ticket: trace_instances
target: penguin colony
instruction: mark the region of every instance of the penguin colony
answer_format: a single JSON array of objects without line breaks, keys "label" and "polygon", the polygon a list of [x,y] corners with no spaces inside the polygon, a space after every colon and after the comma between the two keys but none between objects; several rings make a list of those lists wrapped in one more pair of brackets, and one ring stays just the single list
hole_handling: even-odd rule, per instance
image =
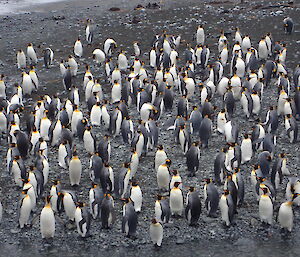
[{"label": "penguin colony", "polygon": [[[14,85],[12,94],[8,95],[4,75],[0,81],[1,108],[0,113],[0,128],[3,138],[1,146],[7,145],[6,170],[20,192],[17,223],[22,230],[39,220],[41,236],[46,239],[55,237],[56,222],[64,215],[71,222],[75,222],[80,237],[88,237],[93,220],[99,219],[104,230],[114,226],[114,201],[123,200],[122,231],[126,236],[134,238],[138,229],[138,213],[143,211],[143,191],[137,180],[141,159],[150,152],[154,152],[153,171],[156,176],[155,184],[159,193],[153,201],[153,219],[149,221],[151,242],[160,247],[163,239],[163,226],[174,217],[185,217],[189,226],[196,226],[202,211],[201,200],[204,205],[203,215],[219,219],[227,226],[231,226],[238,217],[238,209],[243,207],[244,193],[244,182],[249,176],[254,190],[261,222],[272,225],[275,220],[273,213],[277,191],[285,176],[289,175],[287,153],[275,154],[277,128],[283,120],[288,140],[292,145],[298,142],[297,120],[300,114],[300,65],[296,67],[291,81],[285,65],[287,49],[284,43],[274,41],[270,33],[265,34],[256,46],[249,36],[244,35],[236,28],[231,48],[226,34],[222,30],[219,38],[217,60],[210,60],[210,49],[205,43],[205,27],[199,26],[195,34],[196,46],[189,44],[183,54],[176,52],[182,40],[179,36],[169,35],[165,32],[155,35],[147,62],[143,62],[139,42],[133,42],[134,59],[129,59],[112,38],[106,39],[103,48],[93,50],[94,62],[105,70],[106,78],[103,82],[93,76],[90,66],[86,63],[86,71],[83,77],[83,85],[78,87],[73,83],[74,77],[78,76],[78,63],[85,52],[80,38],[74,43],[74,56],[70,55],[67,61],[61,61],[60,66],[63,87],[68,96],[64,101],[57,96],[42,95],[32,106],[26,106],[26,98],[39,91],[39,81],[36,68],[39,63],[33,44],[28,44],[26,55],[22,49],[17,52],[17,68],[22,71],[22,82]],[[174,138],[174,145],[186,157],[187,174],[204,182],[204,188],[184,185],[184,179],[172,163],[159,140],[160,131],[165,128],[159,127],[159,118],[174,108],[173,103],[178,97],[177,115],[166,129]],[[286,186],[286,201],[281,203],[276,219],[281,228],[291,232],[293,225],[293,204],[300,205],[300,179],[291,176]],[[201,175],[200,153],[210,146],[210,139],[214,131],[224,138],[224,146],[216,155],[210,179]],[[121,167],[113,167],[114,155],[111,146],[112,139],[131,148],[131,154]],[[263,122],[258,119],[265,95],[263,90],[270,87],[278,91],[278,101],[271,106]],[[57,155],[58,165],[69,173],[69,181],[51,180],[51,164],[47,159],[50,151]],[[245,117],[240,118],[257,122],[241,139],[238,126],[233,120],[236,108],[241,108]],[[79,198],[78,186],[81,180],[91,180],[90,192],[81,192],[88,195],[89,202],[83,203]],[[84,172],[75,141],[83,145],[86,158],[90,158],[89,173]],[[85,31],[87,47],[92,47],[95,28],[93,21],[88,19]],[[43,52],[44,67],[51,69],[54,64],[54,51],[47,47]],[[294,24],[290,17],[283,20],[285,33],[292,34]],[[242,165],[254,159],[256,163],[251,171],[243,169]],[[218,108],[212,105],[215,98],[222,99],[222,107]],[[106,135],[100,138],[94,131],[97,126]],[[43,210],[37,210],[37,202],[45,199]],[[141,117],[130,117],[131,109],[136,109]],[[64,184],[70,184],[75,190],[64,190]],[[204,191],[204,200],[199,199],[199,189]],[[224,189],[221,193],[214,184],[222,185]],[[103,86],[108,87],[109,94],[104,93]],[[2,217],[2,206],[0,202],[0,221]],[[179,56],[184,64],[179,66]],[[185,198],[183,191],[188,191]]]}]

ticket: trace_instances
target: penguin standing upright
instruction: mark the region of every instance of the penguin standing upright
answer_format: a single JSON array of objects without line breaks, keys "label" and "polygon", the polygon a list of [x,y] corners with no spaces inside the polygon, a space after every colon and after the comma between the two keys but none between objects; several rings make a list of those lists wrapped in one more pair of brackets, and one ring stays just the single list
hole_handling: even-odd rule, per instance
[{"label": "penguin standing upright", "polygon": [[287,34],[292,34],[294,27],[294,23],[292,19],[293,18],[287,17],[286,18],[285,17],[283,21],[284,25],[284,29]]},{"label": "penguin standing upright", "polygon": [[87,152],[92,155],[96,150],[96,138],[92,130],[92,127],[88,125],[85,131],[83,136],[84,146]]},{"label": "penguin standing upright", "polygon": [[162,242],[163,236],[163,227],[161,223],[156,219],[152,219],[150,227],[150,236],[153,244],[156,246],[160,247]]},{"label": "penguin standing upright", "polygon": [[[291,200],[289,200],[281,204],[279,209],[277,219],[282,229],[286,229],[287,231],[291,232],[293,227],[294,216],[292,207],[293,201]],[[294,195],[293,198],[295,197]]]},{"label": "penguin standing upright", "polygon": [[183,194],[179,186],[182,183],[180,182],[175,182],[173,187],[170,192],[170,206],[171,214],[175,216],[182,216],[182,213],[184,208],[183,203],[184,199],[183,198]]},{"label": "penguin standing upright", "polygon": [[196,172],[198,171],[200,159],[200,153],[199,144],[198,142],[194,142],[187,152],[186,154],[186,158],[187,166],[189,172],[189,176],[195,176]]},{"label": "penguin standing upright", "polygon": [[67,216],[70,221],[74,221],[75,219],[75,215],[77,198],[74,192],[68,191],[64,191],[61,193],[59,193],[59,195],[62,200],[63,206]]},{"label": "penguin standing upright", "polygon": [[136,212],[135,211],[132,201],[128,198],[126,198],[124,204],[123,208],[122,227],[122,233],[125,233],[127,237],[135,237],[138,220],[138,216]]},{"label": "penguin standing upright", "polygon": [[241,164],[243,164],[250,161],[252,157],[253,153],[252,141],[248,134],[244,134],[244,139],[242,140],[241,147]]},{"label": "penguin standing upright", "polygon": [[215,181],[219,184],[223,183],[225,178],[225,164],[226,154],[228,150],[227,148],[222,148],[221,150],[216,156],[214,163],[214,169]]},{"label": "penguin standing upright", "polygon": [[130,164],[131,163],[124,163],[122,168],[120,172],[119,173],[119,195],[122,197],[120,198],[124,198],[127,193],[128,188],[131,175]]},{"label": "penguin standing upright", "polygon": [[44,51],[44,64],[47,69],[52,65],[53,61],[54,54],[51,48],[46,48]]},{"label": "penguin standing upright", "polygon": [[25,226],[29,225],[29,220],[32,209],[31,199],[29,195],[27,193],[30,188],[28,188],[22,191],[22,197],[19,203],[19,213],[18,217],[19,221],[19,225],[21,229]]},{"label": "penguin standing upright", "polygon": [[42,236],[43,239],[53,238],[55,233],[55,218],[54,213],[51,207],[51,196],[47,196],[45,205],[41,212],[40,217],[40,229]]},{"label": "penguin standing upright", "polygon": [[70,161],[71,155],[72,154],[71,152],[70,145],[66,142],[68,141],[63,141],[59,146],[58,152],[58,156],[59,166],[60,166],[65,169],[67,169],[68,166]]},{"label": "penguin standing upright", "polygon": [[271,225],[273,220],[273,202],[270,196],[267,194],[268,192],[267,188],[262,188],[263,192],[264,193],[260,196],[259,203],[259,212],[260,220],[263,222],[265,222]]},{"label": "penguin standing upright", "polygon": [[23,50],[18,50],[17,55],[17,63],[18,69],[22,69],[26,68],[26,58],[25,54]]},{"label": "penguin standing upright", "polygon": [[218,208],[219,204],[219,195],[217,189],[213,183],[212,184],[212,179],[205,179],[204,192],[204,196],[205,204],[207,211],[207,215],[210,217],[215,217],[217,216],[216,212]]},{"label": "penguin standing upright", "polygon": [[26,159],[28,154],[29,148],[29,142],[30,144],[28,137],[26,133],[19,130],[16,130],[14,133],[15,138],[16,136],[16,141],[17,145],[20,155],[23,159]]},{"label": "penguin standing upright", "polygon": [[210,118],[206,115],[203,119],[200,126],[199,130],[200,142],[202,146],[203,147],[207,148],[208,146],[208,142],[211,136],[212,130],[212,122]]},{"label": "penguin standing upright", "polygon": [[86,40],[88,43],[88,45],[91,45],[93,40],[94,32],[94,27],[93,23],[91,19],[87,19],[87,23],[85,31],[86,33]]},{"label": "penguin standing upright", "polygon": [[113,197],[109,194],[105,194],[103,199],[101,203],[101,218],[102,228],[107,229],[111,228],[112,224],[114,220],[114,202]]},{"label": "penguin standing upright", "polygon": [[90,190],[89,191],[89,196],[90,212],[94,220],[95,219],[99,216],[101,206],[102,205],[102,201],[104,198],[104,194],[102,188],[99,187],[98,184],[92,183],[92,186]]},{"label": "penguin standing upright", "polygon": [[77,153],[76,150],[73,153],[72,159],[70,160],[69,165],[69,175],[71,186],[78,186],[80,182],[82,170],[82,165]]},{"label": "penguin standing upright", "polygon": [[298,134],[298,126],[295,118],[290,114],[289,114],[285,116],[285,129],[290,143],[295,143],[297,142]]},{"label": "penguin standing upright", "polygon": [[77,202],[76,204],[75,217],[75,221],[77,228],[78,234],[82,237],[88,237],[89,235],[90,225],[91,219],[91,215],[86,206],[84,206],[84,204],[80,202]]},{"label": "penguin standing upright", "polygon": [[78,38],[74,45],[74,52],[75,56],[80,58],[81,56],[82,58],[83,51],[82,42],[81,44],[80,38]]},{"label": "penguin standing upright", "polygon": [[158,168],[160,165],[165,163],[165,162],[168,158],[166,152],[165,153],[164,149],[162,145],[159,145],[157,148],[156,154],[155,155],[154,166],[156,173],[158,169]]},{"label": "penguin standing upright", "polygon": [[29,43],[27,47],[27,55],[29,59],[30,63],[30,64],[34,65],[37,64],[38,61],[36,53],[33,47],[33,44],[31,43]]},{"label": "penguin standing upright", "polygon": [[185,210],[185,216],[188,221],[189,226],[196,226],[199,219],[201,211],[201,204],[200,199],[198,193],[195,189],[194,187],[190,187],[187,196],[187,202]]},{"label": "penguin standing upright", "polygon": [[161,189],[165,190],[169,190],[170,180],[170,173],[169,169],[171,164],[171,160],[166,158],[165,163],[164,163],[159,166],[157,170],[157,178],[158,188]]},{"label": "penguin standing upright", "polygon": [[59,210],[59,200],[58,202],[59,195],[61,191],[61,184],[59,180],[55,180],[53,185],[51,186],[50,193],[51,198],[50,199],[51,207],[54,212],[58,212]]},{"label": "penguin standing upright", "polygon": [[132,200],[134,207],[135,211],[138,213],[142,212],[141,211],[143,197],[142,196],[142,192],[137,182],[138,181],[132,181],[131,185],[130,194],[130,199]]},{"label": "penguin standing upright", "polygon": [[232,223],[235,210],[234,203],[233,201],[230,193],[229,190],[224,190],[224,192],[222,195],[219,203],[221,212],[222,220],[228,228]]},{"label": "penguin standing upright", "polygon": [[155,216],[157,220],[163,223],[168,223],[169,221],[170,215],[171,215],[170,211],[169,200],[165,198],[160,195],[158,195],[155,204]]},{"label": "penguin standing upright", "polygon": [[35,211],[37,200],[37,194],[35,190],[35,188],[38,186],[33,186],[34,183],[32,183],[37,181],[33,181],[31,182],[29,178],[25,178],[27,179],[23,179],[23,183],[24,183],[23,187],[23,191],[26,190],[27,190],[27,194],[30,198],[31,206],[31,211]]}]

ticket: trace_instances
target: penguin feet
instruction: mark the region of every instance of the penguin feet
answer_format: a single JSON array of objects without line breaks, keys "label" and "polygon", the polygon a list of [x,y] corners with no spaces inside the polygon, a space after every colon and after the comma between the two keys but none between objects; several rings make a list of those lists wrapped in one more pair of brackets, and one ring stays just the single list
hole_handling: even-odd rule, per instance
[{"label": "penguin feet", "polygon": [[130,234],[126,235],[126,237],[130,239],[135,240],[137,239],[137,236],[135,235],[128,235]]}]

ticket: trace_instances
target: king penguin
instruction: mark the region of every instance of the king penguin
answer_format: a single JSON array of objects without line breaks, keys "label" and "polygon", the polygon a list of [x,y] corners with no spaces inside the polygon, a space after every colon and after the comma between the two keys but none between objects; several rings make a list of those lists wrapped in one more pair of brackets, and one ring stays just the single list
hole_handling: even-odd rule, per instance
[{"label": "king penguin", "polygon": [[190,187],[187,196],[187,202],[185,210],[185,216],[188,221],[188,224],[191,226],[196,226],[200,216],[201,210],[201,202],[198,193],[195,189],[194,187]]}]

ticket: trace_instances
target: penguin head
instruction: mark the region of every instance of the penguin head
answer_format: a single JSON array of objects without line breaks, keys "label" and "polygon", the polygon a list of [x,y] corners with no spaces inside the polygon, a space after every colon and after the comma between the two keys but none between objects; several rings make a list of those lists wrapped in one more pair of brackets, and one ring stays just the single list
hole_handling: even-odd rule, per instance
[{"label": "penguin head", "polygon": [[53,183],[55,186],[59,185],[61,183],[60,180],[54,180]]},{"label": "penguin head", "polygon": [[157,200],[159,201],[163,199],[163,196],[161,195],[157,195]]},{"label": "penguin head", "polygon": [[24,178],[26,179],[22,179],[22,182],[25,184],[30,182],[30,179],[28,178]]},{"label": "penguin head", "polygon": [[124,164],[123,162],[123,167],[126,168],[130,168],[130,163],[129,162],[125,162]]},{"label": "penguin head", "polygon": [[189,192],[195,192],[195,187],[191,186],[189,188]]},{"label": "penguin head", "polygon": [[230,194],[230,191],[226,189],[226,191],[225,189],[223,194],[226,196]]},{"label": "penguin head", "polygon": [[92,187],[93,189],[98,187],[98,184],[97,184],[93,182],[92,183]]},{"label": "penguin head", "polygon": [[26,195],[29,189],[31,189],[32,186],[26,189],[23,189],[22,192],[23,195]]},{"label": "penguin head", "polygon": [[16,161],[22,158],[20,157],[22,156],[17,155],[14,157],[14,161],[15,159]]},{"label": "penguin head", "polygon": [[210,178],[205,178],[204,181],[206,184],[210,184],[212,181],[212,179]]},{"label": "penguin head", "polygon": [[179,174],[178,170],[177,169],[173,169],[172,174],[173,172],[173,176],[178,176]]},{"label": "penguin head", "polygon": [[163,146],[162,145],[158,145],[157,149],[159,150],[163,150]]},{"label": "penguin head", "polygon": [[76,204],[75,204],[77,208],[80,207],[78,208],[83,208],[84,207],[84,203],[82,202],[76,202]]},{"label": "penguin head", "polygon": [[174,183],[174,187],[176,188],[180,187],[178,186],[183,182],[178,182],[178,181]]},{"label": "penguin head", "polygon": [[47,195],[45,198],[45,202],[46,204],[50,204],[50,202],[52,195]]},{"label": "penguin head", "polygon": [[260,188],[262,189],[264,195],[268,194],[268,189],[269,188],[265,187]]},{"label": "penguin head", "polygon": [[167,166],[170,166],[171,164],[171,160],[170,159],[166,159],[165,163],[166,163]]},{"label": "penguin head", "polygon": [[195,143],[194,141],[192,145],[196,147],[199,146],[200,142],[199,141],[195,141]]},{"label": "penguin head", "polygon": [[156,218],[153,218],[151,221],[152,224],[157,224],[158,222]]},{"label": "penguin head", "polygon": [[138,181],[134,180],[132,180],[131,183],[132,186],[134,187],[138,186]]},{"label": "penguin head", "polygon": [[234,169],[234,174],[239,173],[240,172],[240,168],[236,167]]}]

